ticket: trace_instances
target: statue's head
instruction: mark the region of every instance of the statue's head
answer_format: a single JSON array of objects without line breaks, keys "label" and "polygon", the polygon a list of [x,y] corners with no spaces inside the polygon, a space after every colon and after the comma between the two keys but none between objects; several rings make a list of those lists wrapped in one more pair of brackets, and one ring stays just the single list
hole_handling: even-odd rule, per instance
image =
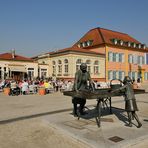
[{"label": "statue's head", "polygon": [[86,72],[87,68],[87,67],[86,63],[82,63],[80,66],[80,69],[84,72]]},{"label": "statue's head", "polygon": [[132,79],[128,76],[125,76],[124,81],[123,79],[123,84],[132,83]]}]

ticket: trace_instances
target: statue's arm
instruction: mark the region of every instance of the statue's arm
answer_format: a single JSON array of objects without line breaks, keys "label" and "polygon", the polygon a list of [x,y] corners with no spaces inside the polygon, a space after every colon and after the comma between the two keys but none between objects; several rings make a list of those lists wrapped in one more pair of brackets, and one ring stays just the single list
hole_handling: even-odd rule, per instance
[{"label": "statue's arm", "polygon": [[74,86],[74,90],[78,92],[78,78],[79,76],[77,72],[75,75]]},{"label": "statue's arm", "polygon": [[124,85],[119,88],[111,91],[111,93],[114,93],[119,92],[123,90],[126,90],[124,89],[128,86]]},{"label": "statue's arm", "polygon": [[92,89],[93,92],[95,90],[93,82],[89,73],[89,82],[90,86]]}]

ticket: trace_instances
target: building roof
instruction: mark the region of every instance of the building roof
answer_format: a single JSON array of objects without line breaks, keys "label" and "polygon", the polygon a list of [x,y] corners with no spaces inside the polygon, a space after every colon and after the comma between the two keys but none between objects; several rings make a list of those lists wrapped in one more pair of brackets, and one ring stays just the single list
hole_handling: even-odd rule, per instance
[{"label": "building roof", "polygon": [[14,57],[14,59],[12,53],[2,53],[4,54],[0,54],[0,60],[7,60],[20,61],[26,61],[33,62],[33,59],[25,57],[18,55],[15,54]]},{"label": "building roof", "polygon": [[[53,52],[48,53],[51,55],[53,55],[58,53],[62,53],[70,51],[77,52],[85,53],[96,54],[98,55],[98,53],[96,52],[85,49],[81,49],[77,47],[68,47],[70,48],[60,49],[60,50]],[[100,55],[106,55],[104,54],[100,53]]]},{"label": "building roof", "polygon": [[[129,43],[134,43],[144,45],[137,40],[127,34],[119,32],[106,29],[102,28],[98,28],[100,27],[96,28],[95,28],[87,32],[78,42],[73,45],[73,47],[75,47],[79,45],[81,43],[88,41],[92,41],[92,43],[91,47],[93,46],[97,46],[103,44],[107,44],[114,45],[116,44],[112,41],[115,39],[118,41],[122,41],[125,43],[122,46],[127,46],[127,44],[126,43],[131,42]],[[120,45],[119,43],[118,45]]]},{"label": "building roof", "polygon": [[74,52],[77,53],[75,52],[80,53],[95,54],[96,55],[105,56],[105,54],[101,53],[99,53],[99,54],[93,51],[92,51],[85,49],[81,49],[77,47],[68,47],[70,48],[58,49],[60,50],[50,52],[43,54],[33,57],[31,58],[34,59],[40,59],[45,58],[59,54],[70,52]]}]

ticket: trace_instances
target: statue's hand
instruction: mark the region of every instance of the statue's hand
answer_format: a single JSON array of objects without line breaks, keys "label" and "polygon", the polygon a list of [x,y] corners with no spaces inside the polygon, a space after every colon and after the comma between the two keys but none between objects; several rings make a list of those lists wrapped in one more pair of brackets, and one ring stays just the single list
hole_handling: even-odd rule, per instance
[{"label": "statue's hand", "polygon": [[76,93],[79,93],[79,90],[76,90]]}]

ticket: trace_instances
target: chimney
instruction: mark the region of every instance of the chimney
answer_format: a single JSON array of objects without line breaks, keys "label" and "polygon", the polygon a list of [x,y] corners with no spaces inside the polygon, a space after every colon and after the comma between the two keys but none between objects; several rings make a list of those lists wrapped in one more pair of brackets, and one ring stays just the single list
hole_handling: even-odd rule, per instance
[{"label": "chimney", "polygon": [[11,52],[13,60],[15,57],[15,49],[12,49]]}]

